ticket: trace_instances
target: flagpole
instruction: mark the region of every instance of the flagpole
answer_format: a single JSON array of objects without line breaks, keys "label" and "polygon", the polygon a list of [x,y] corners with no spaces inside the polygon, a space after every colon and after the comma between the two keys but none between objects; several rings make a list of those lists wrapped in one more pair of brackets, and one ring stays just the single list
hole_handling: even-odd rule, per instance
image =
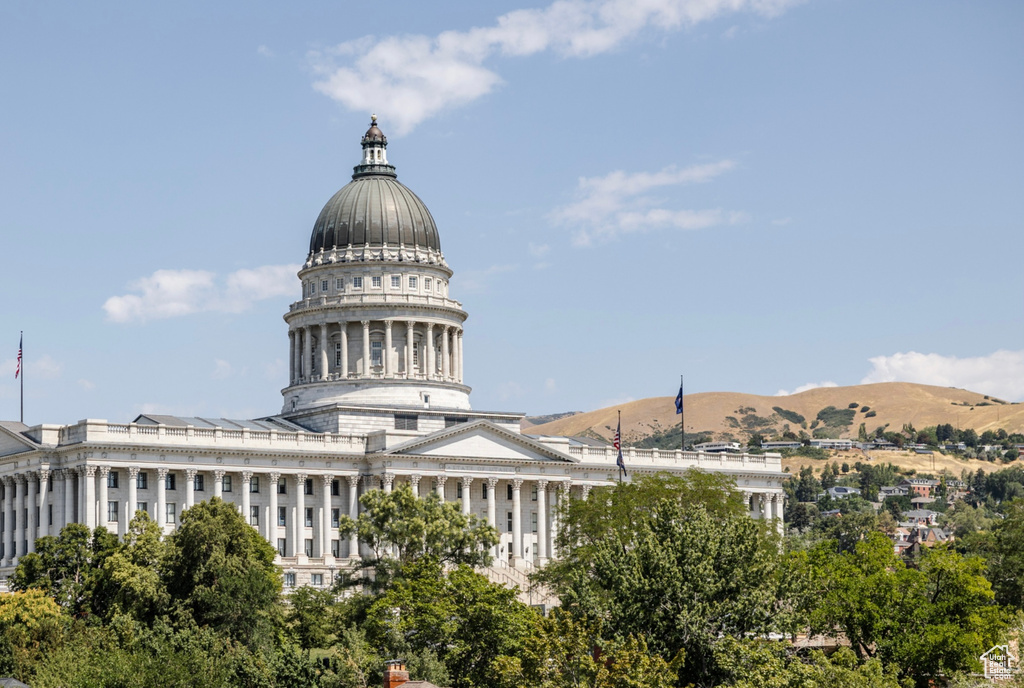
[{"label": "flagpole", "polygon": [[622,479],[621,450],[621,410],[618,410],[617,432],[619,443],[618,453],[619,459],[617,459],[618,469],[618,480],[621,485]]},{"label": "flagpole", "polygon": [[24,364],[23,341],[23,330],[20,334],[19,353],[21,357],[20,369],[19,371],[21,380],[20,389],[20,422],[24,425]]},{"label": "flagpole", "polygon": [[683,384],[684,378],[681,373],[680,380],[680,388],[681,416],[681,450],[685,452],[685,406],[683,390]]}]

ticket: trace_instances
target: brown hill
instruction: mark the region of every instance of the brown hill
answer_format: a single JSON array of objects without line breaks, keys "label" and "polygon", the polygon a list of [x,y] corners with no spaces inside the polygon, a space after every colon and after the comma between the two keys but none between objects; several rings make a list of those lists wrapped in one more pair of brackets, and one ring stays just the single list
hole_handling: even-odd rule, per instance
[{"label": "brown hill", "polygon": [[[918,429],[947,423],[960,428],[973,428],[980,433],[986,430],[1002,428],[1009,432],[1024,432],[1024,404],[1011,404],[966,390],[909,383],[894,382],[842,387],[817,388],[789,396],[763,396],[725,392],[696,393],[685,397],[686,433],[711,432],[715,439],[743,441],[756,431],[768,436],[780,435],[788,425],[793,432],[823,433],[828,436],[856,438],[861,422],[871,434],[877,427],[888,425],[889,430],[899,431],[906,422]],[[530,434],[599,436],[610,441],[614,433],[617,411],[622,411],[622,432],[624,443],[636,442],[644,437],[679,427],[672,397],[656,397],[574,415],[528,428]],[[841,413],[823,414],[833,425],[818,420],[819,412],[832,406]],[[844,424],[849,410],[854,412],[849,424]]]}]

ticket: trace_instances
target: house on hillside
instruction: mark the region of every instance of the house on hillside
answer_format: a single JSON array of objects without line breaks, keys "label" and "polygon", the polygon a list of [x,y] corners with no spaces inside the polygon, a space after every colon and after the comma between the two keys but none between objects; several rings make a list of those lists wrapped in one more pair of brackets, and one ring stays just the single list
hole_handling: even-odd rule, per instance
[{"label": "house on hillside", "polygon": [[926,509],[916,509],[905,511],[901,514],[908,524],[915,525],[923,525],[932,526],[937,523],[938,512]]},{"label": "house on hillside", "polygon": [[853,448],[853,441],[848,439],[834,439],[823,438],[819,439],[810,439],[810,446],[823,449],[836,450],[849,450]]},{"label": "house on hillside", "polygon": [[909,478],[903,480],[899,485],[907,488],[909,493],[913,496],[920,497],[933,497],[935,490],[939,484],[938,480],[926,478]]},{"label": "house on hillside", "polygon": [[694,445],[694,449],[699,452],[712,453],[737,453],[741,451],[741,445],[737,442],[707,442]]},{"label": "house on hillside", "polygon": [[888,497],[892,497],[907,496],[909,492],[909,488],[899,485],[897,486],[884,486],[879,489],[879,499],[883,500]]},{"label": "house on hillside", "polygon": [[826,494],[833,499],[841,499],[848,498],[852,496],[858,496],[862,493],[860,489],[846,486],[835,486],[826,490]]},{"label": "house on hillside", "polygon": [[787,448],[798,448],[801,446],[801,442],[794,440],[787,440],[785,441],[766,441],[761,443],[761,448],[768,450],[777,450]]}]

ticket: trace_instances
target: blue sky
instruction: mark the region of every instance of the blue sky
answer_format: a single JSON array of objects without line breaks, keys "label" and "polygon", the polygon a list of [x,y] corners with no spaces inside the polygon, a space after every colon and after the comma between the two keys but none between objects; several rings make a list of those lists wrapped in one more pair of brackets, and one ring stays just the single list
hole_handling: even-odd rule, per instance
[{"label": "blue sky", "polygon": [[0,418],[18,418],[14,369],[19,330],[26,331],[26,421],[58,423],[87,417],[126,420],[143,411],[237,417],[278,412],[289,340],[281,315],[301,291],[293,269],[303,260],[314,220],[327,199],[348,181],[370,113],[378,113],[399,178],[425,200],[439,225],[444,253],[456,274],[450,292],[470,313],[465,332],[466,375],[475,408],[536,413],[592,409],[629,399],[674,394],[682,372],[689,391],[791,392],[812,385],[906,380],[964,387],[1016,401],[1024,400],[1024,238],[1024,4],[1013,2],[814,0],[566,0],[550,3],[260,3],[4,3],[0,8],[0,234],[0,371]]}]

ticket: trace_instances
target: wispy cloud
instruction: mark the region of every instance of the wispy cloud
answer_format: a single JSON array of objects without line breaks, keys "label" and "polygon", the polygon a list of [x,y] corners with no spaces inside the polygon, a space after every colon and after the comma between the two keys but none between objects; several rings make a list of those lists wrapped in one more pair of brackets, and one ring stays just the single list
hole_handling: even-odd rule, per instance
[{"label": "wispy cloud", "polygon": [[261,56],[269,58],[274,58],[275,54],[267,45],[261,44],[257,49],[257,54]]},{"label": "wispy cloud", "polygon": [[[51,380],[60,377],[63,367],[61,363],[48,354],[42,354],[35,357],[29,349],[23,358],[22,369],[25,375],[36,379]],[[0,374],[6,383],[9,379],[10,384],[15,384],[14,374],[17,364],[17,359],[12,357],[0,363]]]},{"label": "wispy cloud", "polygon": [[130,284],[129,289],[132,293],[108,298],[102,306],[111,322],[128,322],[177,317],[206,312],[219,312],[236,313],[245,311],[258,301],[297,293],[299,288],[296,276],[299,265],[278,265],[239,270],[222,277],[210,271],[161,269]]},{"label": "wispy cloud", "polygon": [[801,393],[812,389],[832,387],[838,387],[837,383],[830,381],[823,381],[819,382],[811,382],[797,387],[791,391],[781,389],[776,392],[775,396],[788,396]]},{"label": "wispy cloud", "polygon": [[747,12],[770,18],[803,0],[558,0],[546,7],[516,10],[498,17],[493,25],[461,31],[448,30],[437,35],[369,36],[309,54],[309,60],[317,76],[313,88],[353,110],[366,112],[373,110],[386,116],[397,134],[404,134],[429,117],[451,107],[467,104],[485,95],[502,83],[501,77],[484,63],[496,56],[522,57],[550,51],[564,57],[585,58],[612,51],[647,30],[672,32],[725,16]]},{"label": "wispy cloud", "polygon": [[581,247],[612,239],[621,234],[668,228],[688,230],[701,229],[724,224],[735,224],[746,220],[746,213],[716,209],[694,210],[654,207],[662,204],[665,200],[649,196],[650,192],[665,188],[707,182],[733,169],[736,165],[730,160],[679,168],[671,166],[656,172],[627,173],[619,170],[600,177],[580,178],[577,189],[577,200],[554,210],[549,216],[553,222],[573,228],[573,243]]},{"label": "wispy cloud", "polygon": [[212,379],[225,379],[231,376],[234,371],[233,367],[228,361],[221,359],[215,359],[214,364],[214,369],[211,374]]},{"label": "wispy cloud", "polygon": [[872,369],[861,384],[898,381],[962,388],[1010,401],[1024,400],[1024,351],[999,350],[987,355],[963,358],[933,353],[926,354],[913,351],[871,358]]}]

